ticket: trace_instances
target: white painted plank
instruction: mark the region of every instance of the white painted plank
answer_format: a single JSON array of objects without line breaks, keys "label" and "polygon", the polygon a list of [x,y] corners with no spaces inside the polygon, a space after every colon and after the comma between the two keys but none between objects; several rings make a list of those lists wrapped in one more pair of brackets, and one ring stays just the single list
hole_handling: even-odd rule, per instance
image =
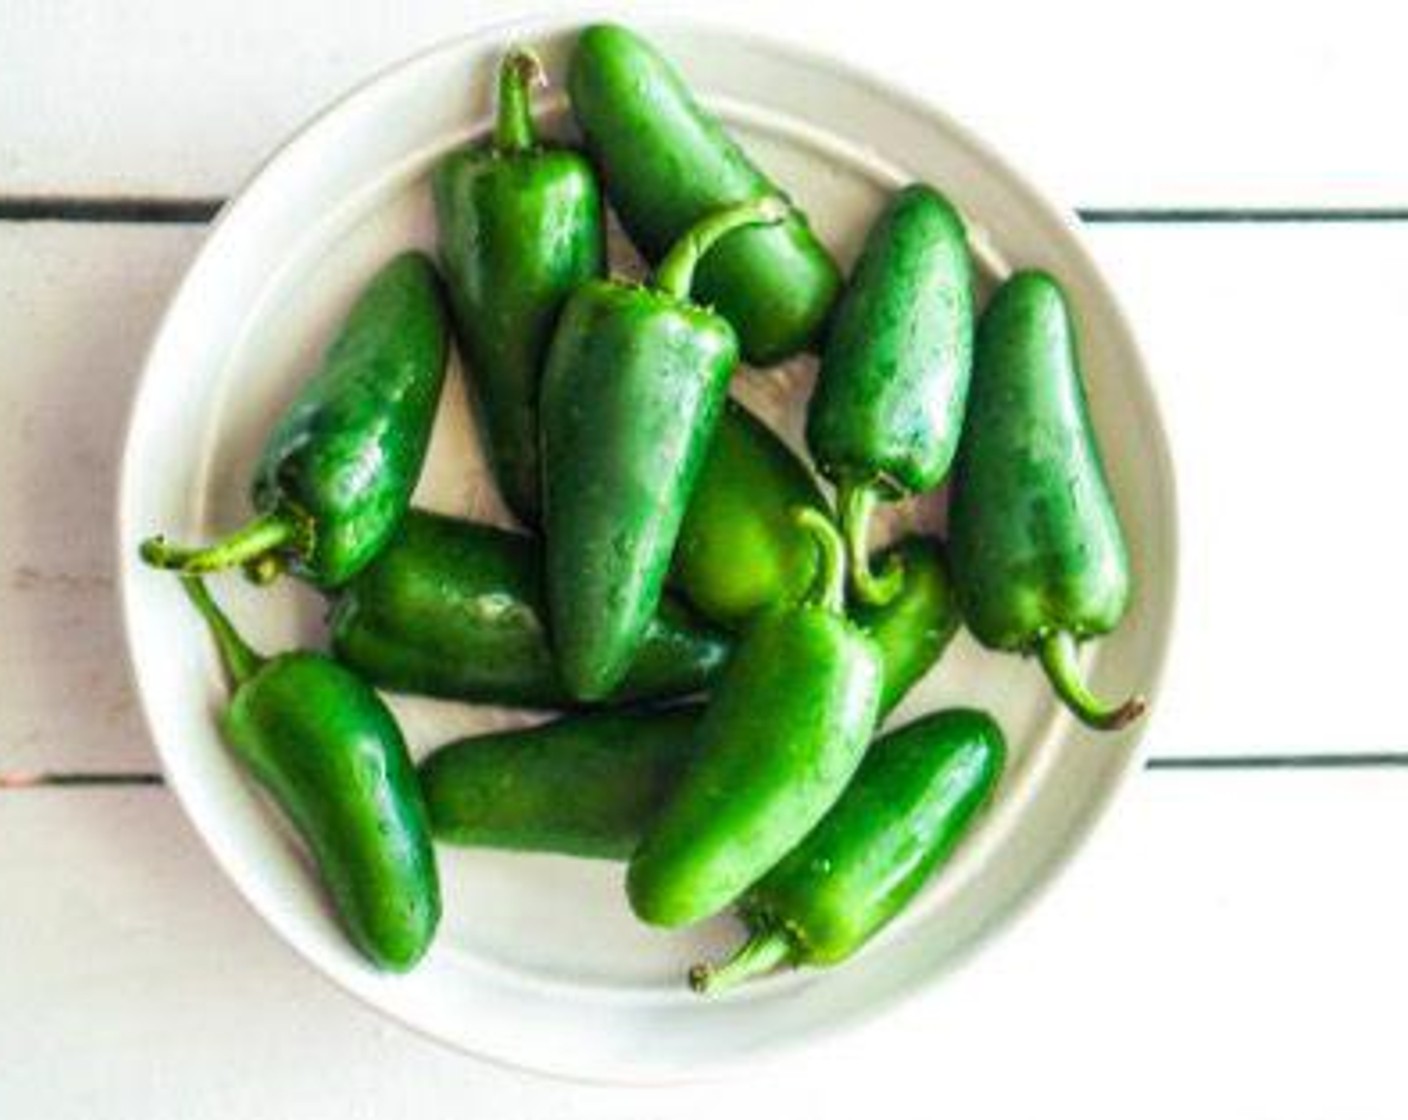
[{"label": "white painted plank", "polygon": [[[1117,0],[1073,0],[1057,5],[925,5],[906,0],[824,0],[806,5],[804,19],[787,0],[714,0],[703,14],[829,51],[896,78],[943,105],[1023,161],[1031,163],[1073,205],[1401,205],[1408,196],[1408,148],[1395,141],[1405,89],[1401,6],[1390,0],[1343,0],[1330,12],[1313,5],[1232,4],[1201,0],[1139,14]],[[0,7],[0,184],[6,192],[221,194],[239,184],[268,150],[313,112],[369,73],[431,42],[507,16],[562,8],[539,0],[482,0],[475,4],[406,4],[391,0],[284,0],[274,12],[231,0],[146,0],[139,20],[123,5],[98,1],[10,0]],[[641,8],[704,12],[689,0],[651,0]]]},{"label": "white painted plank", "polygon": [[0,225],[0,339],[4,339],[4,366],[0,376],[0,410],[6,434],[0,445],[0,684],[0,771],[150,769],[153,761],[132,695],[113,584],[114,508],[118,461],[128,402],[153,325],[203,232],[200,228]]},{"label": "white painted plank", "polygon": [[1408,300],[1408,225],[1101,227],[1094,239],[1143,341],[1171,432],[1180,493],[1182,586],[1170,673],[1152,725],[1151,748],[1156,753],[1354,752],[1408,750],[1408,713],[1398,704],[1403,659],[1400,635],[1408,631],[1408,599],[1397,592],[1408,563],[1408,522],[1399,514],[1402,480],[1408,477],[1408,442],[1403,437],[1405,353],[1400,323]]},{"label": "white painted plank", "polygon": [[99,1119],[107,1117],[195,1120],[231,1116],[416,1117],[442,1113],[523,1118],[638,1120],[733,1115],[824,1120],[883,1112],[890,1116],[1149,1118],[1355,1120],[1402,1117],[1408,1098],[1399,1070],[1402,1008],[1408,1000],[1408,903],[1391,870],[1408,841],[1408,770],[1162,774],[1142,778],[1095,847],[1009,935],[930,993],[862,1032],[738,1081],[636,1092],[566,1085],[504,1072],[439,1049],[382,1020],[313,977],[231,894],[162,789],[0,793],[0,880],[6,887],[0,914],[0,1116]]},{"label": "white painted plank", "polygon": [[[1400,479],[1408,476],[1408,444],[1397,435],[1403,400],[1398,322],[1408,299],[1408,224],[1094,227],[1091,236],[1111,268],[1145,342],[1172,429],[1184,520],[1182,604],[1171,669],[1151,724],[1152,749],[1161,755],[1379,751],[1408,749],[1408,715],[1396,704],[1400,633],[1408,631],[1408,601],[1392,592],[1408,563],[1408,527],[1395,515]],[[0,771],[146,769],[155,765],[130,695],[111,580],[111,503],[126,405],[151,325],[201,231],[186,228],[0,224],[0,332],[7,354],[0,401],[16,432],[0,449],[0,691]]]}]

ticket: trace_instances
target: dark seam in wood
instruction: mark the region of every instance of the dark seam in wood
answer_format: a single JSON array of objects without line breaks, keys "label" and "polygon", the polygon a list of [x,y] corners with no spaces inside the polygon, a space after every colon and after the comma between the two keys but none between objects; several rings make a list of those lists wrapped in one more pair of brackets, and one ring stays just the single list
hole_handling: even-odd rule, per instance
[{"label": "dark seam in wood", "polygon": [[[211,220],[226,200],[218,197],[16,195],[0,197],[0,221],[52,221],[145,224],[202,224]],[[1167,207],[1084,207],[1077,210],[1080,219],[1089,224],[1192,224],[1408,222],[1408,206],[1361,207],[1269,207],[1171,206]]]},{"label": "dark seam in wood", "polygon": [[47,221],[85,223],[142,224],[207,224],[225,201],[218,198],[101,197],[60,196],[0,196],[0,220],[15,222]]},{"label": "dark seam in wood", "polygon": [[1275,755],[1177,756],[1150,758],[1145,765],[1149,770],[1254,770],[1277,769],[1340,769],[1394,767],[1408,767],[1408,753],[1390,752],[1353,752],[1340,754],[1314,753]]},{"label": "dark seam in wood", "polygon": [[1408,220],[1408,208],[1400,207],[1146,207],[1120,208],[1081,208],[1077,212],[1083,222],[1090,224],[1308,224],[1395,222]]},{"label": "dark seam in wood", "polygon": [[94,787],[155,786],[165,784],[161,774],[149,772],[95,772],[91,773],[71,772],[17,772],[13,773],[0,773],[0,793],[29,789],[64,787]]},{"label": "dark seam in wood", "polygon": [[[1151,771],[1229,771],[1353,769],[1394,768],[1408,767],[1408,753],[1390,752],[1358,752],[1341,754],[1312,753],[1281,755],[1168,756],[1148,759],[1144,767]],[[161,774],[153,772],[27,772],[0,774],[0,792],[24,789],[64,787],[87,787],[162,786],[166,782]]]}]

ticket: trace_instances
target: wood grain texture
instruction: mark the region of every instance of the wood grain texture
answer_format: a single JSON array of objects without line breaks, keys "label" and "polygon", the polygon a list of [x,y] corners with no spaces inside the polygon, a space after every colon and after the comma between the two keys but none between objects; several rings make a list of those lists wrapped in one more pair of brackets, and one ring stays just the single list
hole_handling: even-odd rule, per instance
[{"label": "wood grain texture", "polygon": [[[1393,141],[1402,95],[1399,6],[1385,0],[1345,0],[1332,10],[1196,0],[1138,17],[1116,0],[1073,0],[1057,5],[972,4],[933,11],[906,0],[808,3],[804,18],[787,0],[714,0],[704,9],[686,0],[637,0],[640,10],[692,12],[807,44],[892,76],[944,106],[1036,172],[1071,203],[1088,206],[1267,205],[1401,205],[1408,196],[1408,150]],[[296,125],[367,74],[437,40],[494,20],[563,8],[550,0],[482,0],[472,5],[381,0],[289,0],[269,9],[229,0],[147,0],[137,20],[121,4],[10,0],[0,9],[0,187],[10,193],[218,194],[228,192]]]},{"label": "wood grain texture", "polygon": [[[713,0],[708,16],[815,46],[897,79],[938,102],[1032,171],[1057,196],[1102,221],[1091,233],[1148,351],[1171,429],[1182,492],[1184,587],[1173,661],[1151,730],[1151,750],[1170,767],[1209,758],[1239,767],[1304,753],[1356,769],[1163,771],[1138,778],[1095,845],[1011,933],[928,995],[857,1034],[739,1081],[636,1093],[548,1082],[482,1064],[427,1044],[338,993],[302,965],[234,895],[161,785],[0,789],[0,1118],[422,1117],[453,1112],[512,1120],[686,1120],[723,1115],[829,1120],[881,1113],[894,1117],[1388,1120],[1405,1115],[1399,1022],[1408,992],[1408,905],[1390,873],[1408,840],[1408,768],[1362,764],[1408,757],[1408,723],[1395,694],[1408,606],[1396,591],[1408,554],[1399,490],[1405,471],[1398,324],[1408,300],[1408,147],[1394,141],[1403,91],[1399,4],[1349,0],[1330,11],[1193,1],[1158,13],[1103,0],[925,9],[903,0],[797,5],[778,0]],[[481,0],[474,4],[299,0],[259,9],[229,0],[147,0],[140,13],[94,0],[12,0],[0,5],[0,199],[19,200],[0,228],[0,416],[0,773],[149,774],[156,764],[130,690],[112,579],[112,504],[125,411],[152,327],[204,231],[198,220],[298,124],[376,68],[483,21],[560,8],[550,0]],[[97,200],[82,226],[41,220],[54,199]],[[140,217],[122,198],[165,198],[158,225],[108,224]],[[637,0],[637,10],[701,12],[696,0]],[[1209,213],[1271,224],[1202,226]]]},{"label": "wood grain texture", "polygon": [[177,280],[203,234],[201,228],[69,225],[0,225],[0,339],[4,340],[4,371],[0,378],[0,410],[8,434],[0,443],[0,716],[0,772],[151,769],[154,763],[130,685],[114,584],[114,509],[118,465],[129,400],[151,332]]},{"label": "wood grain texture", "polygon": [[1017,927],[969,965],[895,1015],[807,1055],[719,1084],[627,1092],[538,1080],[454,1055],[381,1020],[307,971],[232,894],[164,791],[29,791],[0,797],[0,875],[7,897],[0,911],[0,1054],[0,1116],[200,1120],[238,1116],[419,1118],[444,1112],[525,1120],[685,1120],[722,1115],[837,1120],[881,1111],[900,1120],[946,1113],[979,1119],[1049,1116],[1299,1120],[1393,1118],[1403,1115],[1397,1023],[1408,989],[1401,947],[1408,935],[1408,900],[1385,885],[1378,859],[1408,845],[1408,772],[1187,774],[1143,778],[1090,852]]},{"label": "wood grain texture", "polygon": [[[1093,227],[1091,232],[1145,344],[1174,441],[1185,540],[1181,605],[1170,671],[1151,720],[1151,751],[1161,757],[1408,752],[1408,717],[1397,702],[1398,634],[1408,628],[1408,602],[1391,592],[1408,562],[1408,526],[1391,512],[1408,465],[1408,445],[1398,436],[1400,388],[1389,357],[1399,350],[1399,314],[1408,303],[1408,224]],[[112,504],[126,407],[153,324],[202,233],[198,227],[0,223],[0,331],[8,346],[0,402],[16,433],[0,445],[0,613],[0,772],[152,770],[155,764],[130,692],[112,578]]]},{"label": "wood grain texture", "polygon": [[1408,715],[1398,702],[1402,659],[1398,635],[1408,629],[1408,602],[1394,590],[1408,565],[1408,523],[1394,512],[1400,480],[1408,475],[1408,443],[1402,438],[1401,309],[1408,305],[1408,225],[1352,225],[1100,227],[1093,240],[1140,334],[1170,430],[1180,494],[1182,584],[1170,670],[1151,729],[1152,753],[1255,754],[1271,749],[1288,753],[1408,751]]}]

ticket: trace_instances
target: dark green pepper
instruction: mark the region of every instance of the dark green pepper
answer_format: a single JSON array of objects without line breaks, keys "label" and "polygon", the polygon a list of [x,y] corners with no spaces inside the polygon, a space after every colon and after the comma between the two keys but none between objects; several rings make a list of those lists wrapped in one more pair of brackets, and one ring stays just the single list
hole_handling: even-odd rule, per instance
[{"label": "dark green pepper", "polygon": [[571,696],[594,701],[612,693],[627,673],[658,604],[684,513],[718,421],[737,356],[736,336],[726,320],[689,300],[696,265],[718,240],[743,226],[781,221],[787,208],[771,197],[713,214],[684,236],[645,287],[621,281],[588,281],[571,296],[559,321],[544,371],[541,404],[544,480],[547,592],[558,668]]},{"label": "dark green pepper", "polygon": [[960,604],[969,628],[986,647],[1037,654],[1058,695],[1082,721],[1097,729],[1118,729],[1137,717],[1146,706],[1139,696],[1111,706],[1092,695],[1078,673],[1076,642],[1111,631],[1124,615],[1131,591],[1127,550],[1088,415],[1071,318],[1059,283],[1041,271],[1015,273],[994,295],[980,323],[968,420],[955,471],[950,516],[950,549]]},{"label": "dark green pepper", "polygon": [[701,709],[695,704],[662,711],[611,711],[564,718],[540,726],[463,739],[442,747],[421,764],[420,775],[436,837],[451,843],[609,859],[627,859],[638,843],[643,823],[652,819],[677,784],[692,755],[693,735]]},{"label": "dark green pepper", "polygon": [[[457,843],[605,858],[627,858],[678,783],[694,751],[694,739],[705,708],[689,703],[661,711],[606,712],[566,717],[540,727],[471,737],[440,748],[420,769],[436,836]],[[862,609],[856,618],[880,651],[883,678],[879,717],[883,719],[936,661],[955,632],[959,622],[937,541],[916,536],[893,546],[904,555],[905,586],[890,604]]]},{"label": "dark green pepper", "polygon": [[500,66],[498,120],[490,144],[451,154],[439,164],[432,179],[440,233],[440,250],[470,391],[492,465],[507,503],[522,523],[535,526],[539,516],[538,390],[543,361],[561,305],[581,282],[603,274],[606,260],[602,204],[593,169],[584,156],[570,149],[540,145],[535,133],[528,91],[530,83],[543,80],[537,56],[520,48],[507,54]]},{"label": "dark green pepper", "polygon": [[916,536],[903,539],[881,554],[880,562],[902,572],[900,591],[884,605],[859,605],[852,615],[879,649],[884,669],[881,709],[882,716],[891,712],[936,663],[959,629],[960,615],[943,556],[943,546],[937,539]]},{"label": "dark green pepper", "polygon": [[[568,83],[573,111],[603,178],[608,196],[628,233],[649,260],[658,261],[689,227],[722,207],[782,194],[744,154],[715,117],[697,103],[675,69],[653,47],[624,27],[602,23],[583,30],[571,59]],[[839,269],[798,211],[788,221],[770,230],[753,230],[732,239],[701,267],[696,291],[701,301],[716,308],[737,330],[745,359],[756,365],[772,364],[807,347],[817,334],[840,288]]]},{"label": "dark green pepper", "polygon": [[784,964],[832,966],[853,954],[900,912],[953,851],[997,785],[1007,752],[1000,729],[986,713],[957,709],[929,715],[875,742],[845,793],[817,827],[747,894],[739,907],[752,935],[735,957],[720,968],[700,964],[690,971],[690,985],[700,992],[716,992]]},{"label": "dark green pepper", "polygon": [[219,723],[230,748],[279,806],[305,842],[352,941],[379,968],[405,972],[421,958],[432,940],[442,910],[427,813],[411,759],[393,716],[373,690],[336,662],[315,652],[295,651],[265,659],[249,648],[195,577],[182,581],[214,637],[235,692]]},{"label": "dark green pepper", "polygon": [[829,505],[807,466],[760,420],[732,399],[709,449],[681,528],[671,573],[674,584],[701,613],[719,624],[736,628],[762,608],[795,602],[816,582],[817,552],[810,535],[796,523],[795,509],[810,508],[829,514]]},{"label": "dark green pepper", "polygon": [[695,757],[678,788],[648,830],[629,867],[626,882],[631,905],[640,918],[655,925],[680,926],[706,918],[732,903],[802,839],[840,796],[859,763],[877,720],[883,667],[872,641],[844,617],[845,560],[841,539],[830,521],[810,509],[798,515],[816,534],[824,555],[816,600],[762,613],[746,632],[715,691],[698,730]]},{"label": "dark green pepper", "polygon": [[894,567],[878,578],[868,564],[868,524],[875,503],[934,490],[946,477],[958,445],[970,375],[973,344],[973,270],[962,219],[942,195],[923,184],[913,184],[897,192],[870,231],[862,253],[830,327],[808,413],[807,441],[820,470],[837,485],[843,525],[851,555],[851,578],[860,600],[879,604],[898,590],[900,575]]},{"label": "dark green pepper", "polygon": [[[538,707],[564,707],[572,702],[558,675],[549,640],[541,585],[542,549],[535,540],[509,531],[412,509],[383,553],[337,593],[331,616],[331,635],[335,656],[370,682],[388,690],[480,702]],[[667,597],[646,629],[640,648],[613,700],[675,696],[699,691],[719,673],[729,652],[726,639],[695,621],[687,611]]]},{"label": "dark green pepper", "polygon": [[286,566],[322,587],[337,587],[368,563],[388,540],[407,508],[424,462],[446,368],[448,331],[440,284],[431,261],[419,252],[401,253],[379,271],[355,303],[338,336],[268,438],[255,473],[251,499],[259,516],[217,544],[198,549],[175,546],[157,536],[142,543],[142,558],[154,565],[196,575],[243,564],[261,579]]}]

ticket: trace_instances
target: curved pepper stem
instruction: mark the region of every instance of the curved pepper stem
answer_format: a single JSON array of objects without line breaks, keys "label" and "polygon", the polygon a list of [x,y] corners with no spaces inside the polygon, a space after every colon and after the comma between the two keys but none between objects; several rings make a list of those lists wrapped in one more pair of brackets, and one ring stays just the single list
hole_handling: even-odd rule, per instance
[{"label": "curved pepper stem", "polygon": [[701,260],[719,240],[737,229],[749,226],[777,224],[787,218],[791,211],[786,201],[775,194],[711,212],[686,231],[668,252],[654,273],[650,286],[683,302],[689,301],[696,270]]},{"label": "curved pepper stem", "polygon": [[792,513],[798,524],[811,534],[821,558],[818,566],[817,577],[807,597],[814,606],[822,607],[834,614],[841,614],[846,608],[846,546],[831,519],[808,506],[803,506]]},{"label": "curved pepper stem", "polygon": [[240,565],[252,565],[259,567],[266,556],[297,541],[301,535],[299,527],[288,513],[277,510],[256,518],[215,544],[198,548],[174,544],[159,535],[141,542],[140,553],[143,560],[154,567],[177,571],[186,575],[201,575]]},{"label": "curved pepper stem", "polygon": [[902,561],[894,553],[890,556],[883,571],[877,574],[871,569],[868,548],[870,519],[879,496],[874,485],[870,483],[855,484],[847,483],[840,487],[841,521],[848,552],[851,584],[860,601],[870,606],[882,606],[893,600],[903,588],[904,574]]},{"label": "curved pepper stem", "polygon": [[1136,694],[1122,703],[1111,705],[1094,696],[1080,675],[1074,637],[1067,631],[1057,631],[1042,639],[1037,649],[1044,669],[1058,695],[1072,712],[1087,725],[1098,730],[1118,730],[1138,718],[1148,705],[1143,697]]},{"label": "curved pepper stem", "polygon": [[793,513],[797,524],[812,535],[820,553],[818,576],[809,594],[810,602],[838,614],[842,613],[845,605],[846,559],[843,538],[830,519],[812,507],[801,507]]},{"label": "curved pepper stem", "polygon": [[692,966],[688,974],[689,987],[696,992],[705,995],[713,994],[730,989],[749,979],[769,972],[788,961],[793,956],[793,947],[790,940],[781,930],[756,930],[730,960],[719,966],[703,963]]},{"label": "curved pepper stem", "polygon": [[532,116],[531,91],[532,87],[546,85],[546,76],[540,60],[534,52],[522,47],[514,47],[503,57],[498,72],[498,103],[493,145],[496,150],[506,153],[521,153],[529,151],[537,145],[537,136]]},{"label": "curved pepper stem", "polygon": [[181,579],[182,585],[191,601],[208,626],[219,650],[222,662],[236,689],[255,675],[266,660],[248,645],[213,599],[203,581],[199,577],[186,576]]}]

